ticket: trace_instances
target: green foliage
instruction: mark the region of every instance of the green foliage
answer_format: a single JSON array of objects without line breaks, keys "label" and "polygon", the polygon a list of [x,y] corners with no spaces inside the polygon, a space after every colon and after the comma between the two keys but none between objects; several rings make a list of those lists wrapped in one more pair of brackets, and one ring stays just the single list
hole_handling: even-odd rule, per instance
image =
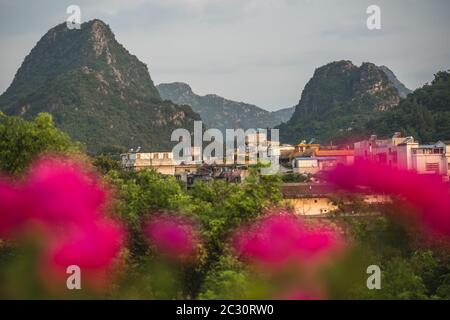
[{"label": "green foliage", "polygon": [[308,175],[301,174],[297,173],[289,173],[291,174],[286,174],[281,177],[282,181],[285,183],[301,183],[308,182],[310,178]]},{"label": "green foliage", "polygon": [[448,299],[448,280],[450,276],[450,265],[438,252],[422,241],[416,241],[414,232],[387,218],[391,209],[382,211],[383,216],[375,216],[371,218],[360,219],[356,218],[345,219],[345,223],[349,228],[349,234],[355,243],[356,251],[360,251],[360,257],[353,255],[346,271],[339,275],[345,279],[350,279],[353,273],[365,273],[365,268],[370,265],[379,265],[382,271],[381,290],[368,290],[365,281],[349,281],[350,285],[345,292],[339,292],[338,298],[363,299]]},{"label": "green foliage", "polygon": [[42,154],[47,153],[70,153],[80,151],[81,145],[74,142],[70,139],[68,135],[55,128],[51,114],[44,113],[38,114],[34,121],[27,121],[17,117],[8,117],[0,112],[0,170],[12,174],[17,174],[22,172],[26,169],[33,159]]},{"label": "green foliage", "polygon": [[245,269],[242,264],[230,255],[224,255],[210,271],[206,277],[200,294],[199,295],[199,299],[211,300],[224,299],[248,299],[250,295],[249,289],[251,288],[250,277],[249,273]]},{"label": "green foliage", "polygon": [[121,169],[121,164],[119,160],[115,160],[112,156],[105,154],[100,154],[100,155],[94,158],[94,162],[93,163],[96,168],[103,174],[107,174],[109,172],[114,170],[116,171],[120,171]]},{"label": "green foliage", "polygon": [[[162,102],[152,81],[146,66],[117,42],[108,26],[99,20],[84,23],[80,30],[68,30],[64,23],[52,29],[40,40],[19,69],[13,82],[6,92],[0,96],[0,110],[6,114],[20,116],[29,120],[34,118],[39,112],[48,112],[52,114],[57,127],[70,135],[72,139],[83,142],[91,155],[101,153],[108,149],[125,150],[139,146],[145,149],[162,150],[170,149],[173,145],[170,138],[173,130],[180,127],[190,128],[200,117],[187,106],[178,106],[170,102]],[[101,47],[102,55],[94,50]]]},{"label": "green foliage", "polygon": [[416,273],[407,259],[395,258],[386,263],[382,278],[382,289],[373,293],[376,298],[402,300],[409,300],[426,299],[426,288],[423,279]]},{"label": "green foliage", "polygon": [[390,110],[367,124],[367,129],[371,131],[385,136],[390,135],[394,132],[400,131],[405,135],[411,135],[423,142],[429,142],[449,139],[450,135],[450,73],[447,71],[441,71],[436,74],[434,79],[431,84],[427,84],[416,90],[405,99],[400,102],[399,106]]},{"label": "green foliage", "polygon": [[[301,99],[292,117],[287,123],[280,125],[280,139],[289,143],[298,143],[301,139],[309,140],[314,138],[321,143],[348,143],[350,138],[355,139],[364,135],[366,131],[365,123],[374,118],[384,109],[397,105],[400,98],[397,90],[383,70],[371,63],[363,63],[359,68],[348,61],[337,61],[318,68],[303,90]],[[378,85],[378,90],[372,89]]]},{"label": "green foliage", "polygon": [[186,196],[180,183],[173,176],[164,176],[152,170],[144,170],[137,172],[124,172],[112,170],[108,174],[107,178],[117,190],[119,194],[119,215],[133,227],[138,227],[142,218],[148,213],[156,209],[160,209],[179,210],[179,202],[183,203],[183,200]]},{"label": "green foliage", "polygon": [[[450,139],[450,74],[447,70],[438,72],[431,84],[427,84],[411,93],[404,99],[400,100],[396,89],[381,70],[370,64],[364,65],[359,68],[348,64],[349,62],[342,61],[330,64],[318,69],[303,91],[302,98],[293,116],[289,122],[280,126],[281,140],[296,144],[301,139],[309,139],[313,138],[322,143],[347,143],[361,139],[365,139],[372,134],[377,134],[384,137],[391,136],[395,132],[400,132],[405,136],[411,135],[420,141],[427,142]],[[370,89],[372,81],[378,81],[383,84],[383,89],[371,94]]]},{"label": "green foliage", "polygon": [[131,258],[138,261],[148,254],[147,246],[141,236],[141,221],[147,215],[162,209],[173,211],[188,215],[201,225],[201,235],[205,245],[197,266],[185,271],[183,288],[187,296],[197,296],[205,277],[227,249],[227,244],[232,231],[261,214],[267,209],[279,203],[282,198],[280,188],[281,179],[277,176],[257,176],[258,168],[254,168],[243,184],[232,184],[219,180],[214,180],[207,183],[201,182],[195,184],[190,190],[186,190],[182,184],[173,177],[169,176],[164,176],[154,171],[144,170],[137,172],[109,171],[107,177],[109,182],[116,188],[119,198],[118,205],[120,217],[131,227]]}]

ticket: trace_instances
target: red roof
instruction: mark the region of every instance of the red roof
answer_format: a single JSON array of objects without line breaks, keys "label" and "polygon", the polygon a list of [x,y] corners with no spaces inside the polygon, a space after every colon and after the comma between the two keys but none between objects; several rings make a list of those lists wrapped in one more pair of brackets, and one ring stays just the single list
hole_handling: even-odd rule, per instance
[{"label": "red roof", "polygon": [[342,150],[315,150],[315,153],[314,153],[316,157],[327,157],[346,156],[354,156],[354,150],[349,149],[346,149]]}]

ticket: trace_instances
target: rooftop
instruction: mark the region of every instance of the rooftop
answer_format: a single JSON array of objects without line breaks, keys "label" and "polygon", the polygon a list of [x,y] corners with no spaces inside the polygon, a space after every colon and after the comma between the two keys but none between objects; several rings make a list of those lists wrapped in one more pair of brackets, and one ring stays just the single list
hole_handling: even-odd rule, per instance
[{"label": "rooftop", "polygon": [[316,157],[333,156],[353,156],[354,154],[354,150],[350,149],[329,150],[322,150],[318,149],[320,150],[315,150],[314,154]]},{"label": "rooftop", "polygon": [[297,183],[287,183],[282,185],[282,193],[284,198],[298,198],[321,197],[325,197],[332,194],[336,192],[335,188],[329,184],[319,184]]}]

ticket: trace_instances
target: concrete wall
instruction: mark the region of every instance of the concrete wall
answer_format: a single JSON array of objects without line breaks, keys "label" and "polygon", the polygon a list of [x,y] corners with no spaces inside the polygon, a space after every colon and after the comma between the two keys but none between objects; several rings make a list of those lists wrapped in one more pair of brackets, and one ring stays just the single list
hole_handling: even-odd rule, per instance
[{"label": "concrete wall", "polygon": [[[447,172],[447,162],[445,156],[444,158],[442,154],[417,154],[412,156],[412,165],[413,169],[420,173],[431,173],[446,174]],[[439,169],[438,170],[440,171],[436,172],[432,171],[427,171],[427,163],[430,164],[437,164]]]},{"label": "concrete wall", "polygon": [[321,198],[304,198],[288,199],[284,199],[285,203],[293,207],[296,214],[303,215],[313,216],[314,215],[324,215],[339,208],[333,204],[328,198]]}]

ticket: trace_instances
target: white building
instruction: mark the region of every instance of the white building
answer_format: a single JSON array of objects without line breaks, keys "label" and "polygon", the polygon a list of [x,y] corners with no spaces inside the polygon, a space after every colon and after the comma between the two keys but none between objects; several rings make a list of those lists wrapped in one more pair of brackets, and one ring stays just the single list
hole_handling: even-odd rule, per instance
[{"label": "white building", "polygon": [[147,168],[153,168],[158,172],[164,174],[171,175],[175,175],[175,163],[173,160],[173,152],[153,152],[149,153],[133,152],[128,152],[130,153],[121,154],[121,161],[124,168],[135,170],[139,170]]},{"label": "white building", "polygon": [[448,177],[450,173],[450,146],[440,141],[434,144],[422,145],[415,141],[413,137],[401,137],[398,132],[390,139],[380,140],[374,135],[368,140],[361,141],[354,144],[355,154],[355,159],[368,159],[394,166],[402,169],[411,170],[425,174],[438,174]]}]

